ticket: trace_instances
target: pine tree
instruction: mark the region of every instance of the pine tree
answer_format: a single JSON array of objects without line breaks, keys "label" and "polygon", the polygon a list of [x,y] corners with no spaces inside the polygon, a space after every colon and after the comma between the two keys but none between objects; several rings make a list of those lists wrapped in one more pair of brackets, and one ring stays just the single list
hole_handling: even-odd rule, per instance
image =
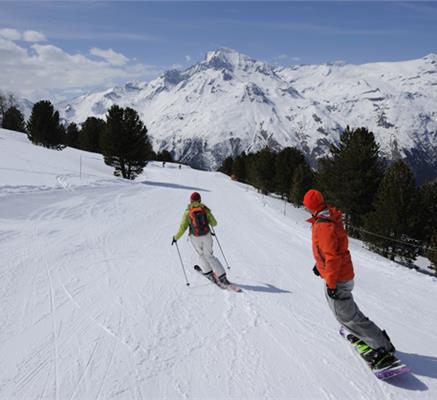
[{"label": "pine tree", "polygon": [[425,242],[425,244],[429,244],[431,239],[437,226],[437,181],[432,183],[428,183],[424,185],[420,189],[420,205],[417,206],[420,212],[420,225],[421,229],[419,238]]},{"label": "pine tree", "polygon": [[0,91],[0,123],[2,123],[4,114],[6,111],[7,110],[6,101],[5,95]]},{"label": "pine tree", "polygon": [[67,126],[66,131],[66,137],[65,141],[66,145],[70,147],[79,148],[79,141],[80,129],[78,125],[76,123],[72,122]]},{"label": "pine tree", "polygon": [[55,111],[53,106],[50,101],[39,101],[33,106],[31,115],[27,124],[27,134],[32,143],[49,148],[53,148],[59,150],[63,148],[65,130],[60,123],[59,115],[58,111]]},{"label": "pine tree", "polygon": [[82,125],[81,130],[79,136],[79,145],[80,149],[91,152],[100,153],[102,152],[101,145],[102,136],[105,130],[106,122],[102,119],[94,117],[88,117]]},{"label": "pine tree", "polygon": [[436,229],[433,234],[430,241],[429,245],[430,249],[427,251],[426,255],[433,265],[435,274],[437,277],[437,229]]},{"label": "pine tree", "polygon": [[20,132],[26,133],[26,129],[25,124],[24,117],[20,110],[16,106],[12,106],[4,113],[2,123],[2,128]]},{"label": "pine tree", "polygon": [[364,228],[367,232],[364,236],[364,240],[369,243],[371,248],[383,255],[393,260],[398,256],[405,260],[414,260],[418,253],[418,243],[413,239],[417,236],[419,224],[419,217],[417,208],[418,204],[418,191],[415,183],[415,179],[409,167],[402,161],[397,161],[387,169],[378,190],[374,207],[374,211],[365,216],[364,221],[365,221]]},{"label": "pine tree", "polygon": [[232,174],[235,178],[236,179],[241,182],[245,182],[247,178],[246,163],[246,155],[244,151],[243,153],[236,157],[233,163],[232,172]]},{"label": "pine tree", "polygon": [[290,194],[290,198],[292,203],[297,206],[302,206],[303,198],[306,192],[314,186],[314,175],[306,161],[304,161],[295,168],[293,175],[291,189]]},{"label": "pine tree", "polygon": [[347,215],[346,224],[358,227],[362,224],[362,217],[372,210],[372,204],[383,175],[383,165],[379,155],[379,147],[375,141],[374,134],[363,127],[352,131],[348,126],[341,135],[339,146],[331,146],[330,155],[320,160],[318,172],[318,185],[324,194],[327,201],[339,208]]},{"label": "pine tree", "polygon": [[289,199],[290,195],[290,189],[292,182],[294,172],[298,165],[305,163],[305,158],[303,153],[299,150],[295,148],[291,147],[287,147],[282,150],[276,154],[275,163],[275,191],[280,194],[283,198],[286,197]]},{"label": "pine tree", "polygon": [[275,155],[270,148],[266,147],[255,154],[252,160],[252,167],[253,185],[257,188],[264,194],[271,192],[273,192],[274,188],[275,164]]},{"label": "pine tree", "polygon": [[174,160],[172,154],[167,150],[163,150],[157,154],[155,158],[157,162],[158,161],[169,162],[173,162]]},{"label": "pine tree", "polygon": [[15,97],[11,92],[7,94],[0,91],[0,126],[2,126],[4,116],[7,110],[13,107],[17,108],[18,110],[18,104]]},{"label": "pine tree", "polygon": [[133,179],[141,173],[146,165],[152,154],[152,148],[147,134],[147,130],[136,111],[128,107],[124,109],[114,104],[108,111],[107,116],[106,128],[101,141],[105,163],[114,167],[116,176],[121,176],[126,179]]},{"label": "pine tree", "polygon": [[424,252],[426,254],[421,254],[429,259],[434,266],[436,277],[437,275],[437,181],[425,184],[420,189],[420,206],[418,207],[420,212],[420,237],[425,248],[430,249]]},{"label": "pine tree", "polygon": [[232,174],[233,164],[233,159],[230,155],[229,157],[225,158],[222,164],[218,170],[219,171],[225,174],[230,176]]}]

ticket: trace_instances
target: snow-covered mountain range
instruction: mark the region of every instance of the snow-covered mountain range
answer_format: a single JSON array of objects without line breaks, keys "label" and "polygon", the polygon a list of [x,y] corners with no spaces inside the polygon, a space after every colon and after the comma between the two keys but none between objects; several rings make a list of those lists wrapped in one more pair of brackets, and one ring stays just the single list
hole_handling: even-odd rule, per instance
[{"label": "snow-covered mountain range", "polygon": [[437,175],[437,55],[431,54],[420,59],[400,62],[383,62],[360,65],[337,63],[318,65],[299,65],[286,68],[271,65],[226,48],[207,53],[204,60],[185,70],[169,70],[155,80],[148,82],[130,82],[123,86],[84,95],[73,100],[57,104],[57,108],[66,120],[81,123],[89,116],[103,117],[112,104],[132,107],[139,112],[148,129],[157,150],[170,150],[179,160],[205,168],[214,168],[227,156],[246,151],[256,151],[267,145],[277,149],[287,146],[295,146],[303,150],[310,160],[314,161],[320,156],[326,154],[330,144],[338,140],[340,132],[348,125],[352,127],[366,127],[374,133],[386,158],[407,158],[417,174],[423,177]]}]

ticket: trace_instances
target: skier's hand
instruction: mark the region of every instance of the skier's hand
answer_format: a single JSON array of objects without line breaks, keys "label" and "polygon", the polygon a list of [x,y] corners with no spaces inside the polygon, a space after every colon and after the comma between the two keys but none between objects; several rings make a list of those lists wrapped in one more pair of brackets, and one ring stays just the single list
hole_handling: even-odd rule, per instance
[{"label": "skier's hand", "polygon": [[329,297],[335,300],[336,300],[340,299],[338,297],[338,293],[336,288],[327,288],[327,293]]},{"label": "skier's hand", "polygon": [[177,241],[174,236],[172,239],[171,245],[174,245]]},{"label": "skier's hand", "polygon": [[313,270],[312,270],[315,275],[320,277],[320,273],[319,272],[316,265],[314,265]]}]

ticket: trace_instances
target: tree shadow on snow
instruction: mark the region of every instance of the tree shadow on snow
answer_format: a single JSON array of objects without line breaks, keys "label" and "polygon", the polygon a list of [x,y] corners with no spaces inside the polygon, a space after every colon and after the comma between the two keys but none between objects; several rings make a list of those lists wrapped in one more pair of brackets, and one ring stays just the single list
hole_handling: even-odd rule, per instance
[{"label": "tree shadow on snow", "polygon": [[386,382],[398,387],[409,390],[420,391],[424,391],[428,390],[428,386],[416,377],[415,375],[419,375],[437,379],[437,357],[401,352],[397,350],[396,355],[411,368],[411,373],[399,376],[386,381]]},{"label": "tree shadow on snow", "polygon": [[186,186],[167,182],[163,182],[145,181],[140,182],[145,185],[151,186],[164,187],[174,189],[181,189],[205,192],[210,192],[210,190],[205,189],[196,187]]},{"label": "tree shadow on snow", "polygon": [[290,291],[278,288],[270,284],[263,284],[263,286],[259,285],[247,285],[238,283],[234,283],[244,290],[254,291],[257,292],[278,293],[293,293]]}]

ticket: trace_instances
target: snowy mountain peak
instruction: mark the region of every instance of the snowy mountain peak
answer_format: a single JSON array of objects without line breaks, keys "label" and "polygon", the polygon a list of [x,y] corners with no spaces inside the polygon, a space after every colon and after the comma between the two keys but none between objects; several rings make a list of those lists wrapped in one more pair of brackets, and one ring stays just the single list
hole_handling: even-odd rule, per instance
[{"label": "snowy mountain peak", "polygon": [[232,49],[226,48],[221,48],[214,51],[207,52],[205,59],[202,63],[210,67],[217,69],[227,69],[231,71],[238,67],[248,63],[255,63],[256,61],[247,56]]},{"label": "snowy mountain peak", "polygon": [[94,93],[71,101],[60,103],[57,108],[67,120],[81,123],[89,116],[103,117],[112,104],[136,108],[148,128],[157,151],[168,150],[178,159],[195,166],[211,169],[217,167],[225,157],[245,151],[257,151],[266,146],[276,149],[292,145],[302,150],[313,164],[329,150],[331,144],[338,142],[341,131],[348,125],[352,127],[366,127],[374,133],[384,156],[390,158],[396,153],[408,159],[419,177],[434,177],[437,170],[437,87],[436,54],[430,54],[420,59],[398,62],[382,62],[359,65],[337,62],[319,65],[304,65],[287,68],[274,66],[228,48],[221,48],[207,53],[204,59],[183,71],[171,69],[149,83],[129,83],[124,86]]},{"label": "snowy mountain peak", "polygon": [[435,53],[431,53],[422,58],[425,59],[423,60],[429,61],[434,64],[437,63],[437,54]]}]

